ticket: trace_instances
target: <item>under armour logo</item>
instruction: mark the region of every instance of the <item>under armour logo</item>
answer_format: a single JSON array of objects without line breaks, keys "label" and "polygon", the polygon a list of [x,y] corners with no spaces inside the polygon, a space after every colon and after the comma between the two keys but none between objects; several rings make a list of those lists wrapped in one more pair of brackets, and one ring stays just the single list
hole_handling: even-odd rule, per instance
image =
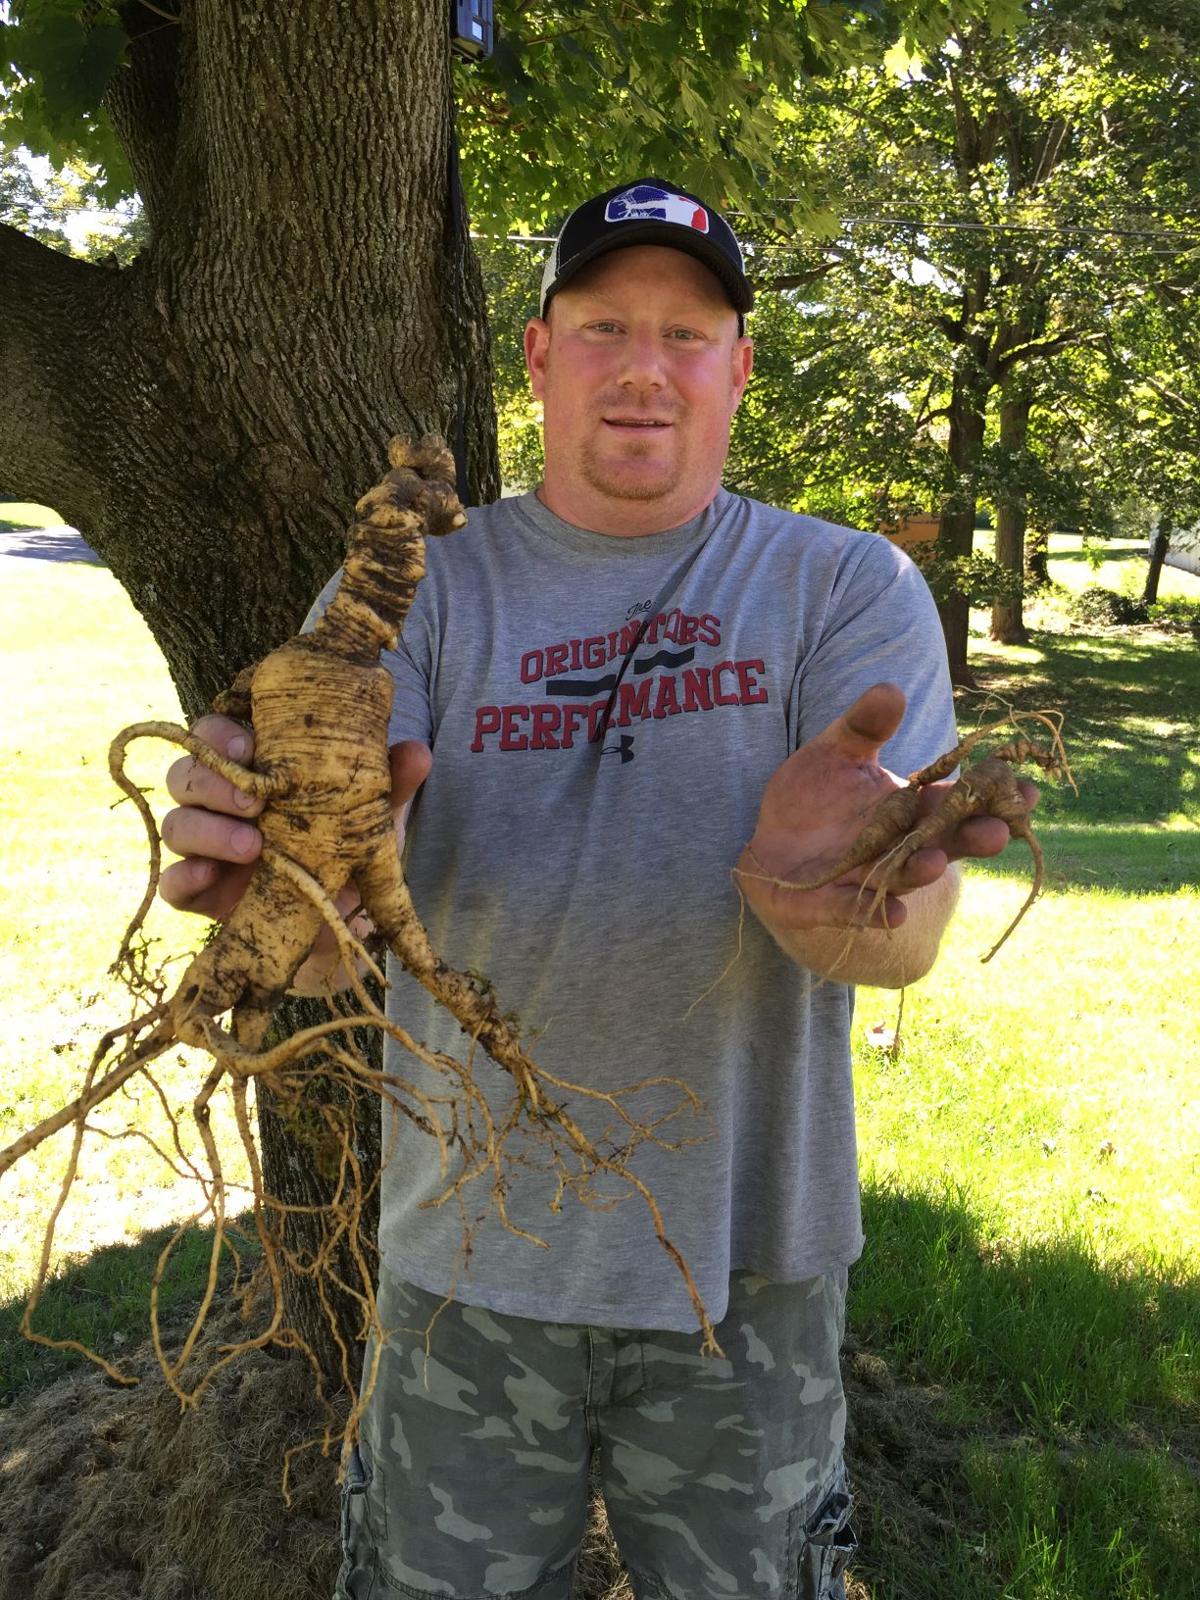
[{"label": "under armour logo", "polygon": [[633,743],[634,739],[632,735],[621,735],[617,744],[610,744],[603,746],[601,754],[615,753],[619,755],[622,764],[632,761],[634,757]]}]

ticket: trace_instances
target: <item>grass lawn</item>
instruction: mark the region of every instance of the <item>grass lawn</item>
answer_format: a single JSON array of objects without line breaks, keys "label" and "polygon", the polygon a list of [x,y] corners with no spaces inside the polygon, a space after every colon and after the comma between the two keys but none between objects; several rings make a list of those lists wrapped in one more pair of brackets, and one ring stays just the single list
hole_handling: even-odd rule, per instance
[{"label": "grass lawn", "polygon": [[0,500],[0,530],[39,528],[63,525],[63,519],[58,512],[35,503]]},{"label": "grass lawn", "polygon": [[[0,800],[0,974],[7,1024],[0,1039],[0,1070],[7,1088],[0,1110],[0,1142],[7,1142],[75,1093],[99,1034],[128,1014],[128,999],[105,975],[146,884],[145,832],[133,808],[120,800],[107,769],[107,742],[121,726],[144,717],[179,718],[179,704],[157,646],[112,576],[99,566],[1,557],[0,612],[4,682],[14,688],[0,702],[0,750],[7,778]],[[142,1141],[96,1139],[60,1222],[56,1259],[65,1265],[93,1262],[86,1289],[71,1288],[57,1295],[66,1320],[50,1304],[37,1325],[99,1341],[106,1356],[123,1340],[144,1337],[148,1280],[119,1250],[94,1253],[165,1225],[197,1203]],[[71,1138],[64,1131],[2,1179],[4,1225],[0,1243],[0,1302],[11,1301],[29,1285],[38,1257],[42,1230],[57,1193]],[[94,1119],[111,1134],[131,1124],[158,1142],[169,1142],[169,1127],[149,1089],[135,1083]],[[58,1371],[66,1359],[0,1337],[0,1396],[43,1372]],[[200,935],[195,921],[156,907],[148,931],[167,949],[185,951]],[[164,746],[134,747],[133,776],[161,803]],[[167,1082],[195,1083],[196,1070],[183,1051],[164,1063]],[[194,1263],[180,1292],[194,1293]],[[0,1324],[11,1333],[11,1312]]]},{"label": "grass lawn", "polygon": [[[868,1248],[852,1275],[852,1333],[904,1384],[921,1388],[940,1427],[958,1432],[953,1467],[920,1487],[943,1531],[918,1543],[879,1506],[862,1508],[860,1588],[878,1599],[1191,1600],[1200,1559],[1200,1294],[1200,1093],[1194,997],[1200,988],[1200,651],[1190,636],[1133,629],[1086,635],[1065,630],[1060,604],[1030,611],[1039,629],[1025,650],[972,642],[981,685],[1025,706],[1062,707],[1079,794],[1047,784],[1038,820],[1048,862],[1047,892],[990,965],[980,962],[1026,894],[1027,858],[1018,850],[972,872],[961,913],[936,973],[906,996],[899,1055],[876,1048],[873,1029],[895,1023],[896,996],[864,988],[857,997],[855,1057]],[[0,706],[0,750],[9,779],[0,802],[0,983],[11,1004],[0,1056],[9,1090],[0,1113],[2,1143],[75,1088],[95,1037],[123,1012],[105,971],[144,885],[145,842],[131,807],[113,805],[104,752],[113,731],[138,717],[179,715],[170,682],[150,638],[109,573],[96,567],[4,559],[0,622],[9,694]],[[193,1204],[141,1140],[99,1141],[62,1224],[59,1279],[41,1325],[96,1340],[106,1356],[144,1337],[146,1268],[158,1239],[123,1245],[188,1213]],[[4,1179],[0,1304],[0,1398],[42,1381],[64,1362],[15,1339],[16,1302],[31,1277],[65,1152],[61,1138]],[[1117,547],[1096,576],[1074,540],[1055,539],[1051,575],[1065,587],[1128,585],[1139,573],[1133,554]],[[131,1124],[161,1139],[161,1113],[135,1090],[106,1114],[109,1133]],[[156,911],[151,933],[181,951],[198,936],[189,919]],[[171,1293],[195,1294],[205,1241],[191,1239]],[[1200,579],[1165,569],[1163,596],[1200,599]],[[154,785],[165,767],[162,749],[149,747],[135,775]],[[197,1080],[181,1055],[179,1083]]]},{"label": "grass lawn", "polygon": [[[1024,707],[1061,707],[1079,793],[1045,784],[1037,824],[1048,867],[1047,892],[990,965],[980,961],[1025,897],[1027,860],[1020,851],[972,868],[958,919],[935,973],[906,997],[898,1057],[872,1046],[872,1029],[895,1024],[895,996],[860,989],[855,1060],[868,1249],[852,1276],[852,1326],[904,1379],[936,1389],[939,1416],[975,1435],[964,1449],[949,1518],[987,1528],[986,1538],[954,1530],[915,1563],[900,1528],[878,1527],[871,1548],[879,1597],[1008,1595],[1036,1600],[1193,1595],[1200,1515],[1200,1090],[1195,996],[1200,988],[1200,650],[1189,634],[1035,632],[1027,649],[990,645],[979,613],[971,657],[980,686]],[[1141,586],[1132,546],[1095,575],[1073,540],[1054,540],[1051,577],[1064,588]],[[1200,601],[1200,578],[1164,569],[1163,596]],[[1062,608],[1031,607],[1033,622],[1061,629]],[[967,726],[976,699],[962,698],[959,720]]]},{"label": "grass lawn", "polygon": [[[1144,541],[1115,539],[1091,544],[1079,535],[1057,533],[1052,536],[1050,574],[1054,583],[1074,593],[1095,584],[1120,592],[1141,595],[1146,575],[1146,546]],[[1200,602],[1200,576],[1164,564],[1159,585],[1159,600],[1183,599]],[[977,537],[979,549],[988,551],[994,536],[981,531]],[[1034,604],[1031,614],[1036,617],[1038,613]]]}]

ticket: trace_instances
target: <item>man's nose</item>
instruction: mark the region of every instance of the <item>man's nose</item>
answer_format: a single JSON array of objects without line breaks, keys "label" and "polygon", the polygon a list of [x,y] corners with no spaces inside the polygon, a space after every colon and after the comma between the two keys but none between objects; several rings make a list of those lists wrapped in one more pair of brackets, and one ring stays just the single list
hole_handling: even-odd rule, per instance
[{"label": "man's nose", "polygon": [[663,386],[667,380],[661,339],[652,330],[641,333],[634,331],[627,339],[623,353],[624,358],[621,366],[620,381],[633,387],[651,389]]}]

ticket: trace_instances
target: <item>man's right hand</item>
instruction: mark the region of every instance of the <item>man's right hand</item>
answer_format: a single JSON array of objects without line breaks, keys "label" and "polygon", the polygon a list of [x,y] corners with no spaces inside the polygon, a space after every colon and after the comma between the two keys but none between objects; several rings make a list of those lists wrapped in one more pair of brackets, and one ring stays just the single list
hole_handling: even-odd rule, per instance
[{"label": "man's right hand", "polygon": [[[158,881],[160,897],[173,907],[224,921],[242,897],[262,848],[262,835],[253,822],[263,809],[263,803],[237,791],[233,785],[188,755],[173,764],[167,774],[167,790],[178,805],[163,817],[161,832],[166,847],[182,859],[165,868]],[[392,780],[391,803],[400,839],[409,805],[430,771],[433,755],[423,742],[409,740],[392,747],[389,752]],[[241,723],[214,714],[200,718],[191,731],[234,761],[248,766],[253,756],[253,737]],[[338,909],[347,914],[358,902],[357,892],[350,886],[337,897]]]}]

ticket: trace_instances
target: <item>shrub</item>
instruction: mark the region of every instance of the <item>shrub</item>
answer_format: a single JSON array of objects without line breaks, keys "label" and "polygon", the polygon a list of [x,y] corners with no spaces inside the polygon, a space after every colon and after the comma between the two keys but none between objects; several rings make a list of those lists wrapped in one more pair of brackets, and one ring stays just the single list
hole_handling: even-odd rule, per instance
[{"label": "shrub", "polygon": [[1157,626],[1169,632],[1190,633],[1200,642],[1200,602],[1183,598],[1172,598],[1152,603],[1148,608],[1149,619]]},{"label": "shrub", "polygon": [[1100,586],[1089,586],[1071,600],[1069,607],[1071,616],[1077,621],[1086,624],[1106,626],[1122,626],[1150,621],[1149,609],[1143,601]]}]

